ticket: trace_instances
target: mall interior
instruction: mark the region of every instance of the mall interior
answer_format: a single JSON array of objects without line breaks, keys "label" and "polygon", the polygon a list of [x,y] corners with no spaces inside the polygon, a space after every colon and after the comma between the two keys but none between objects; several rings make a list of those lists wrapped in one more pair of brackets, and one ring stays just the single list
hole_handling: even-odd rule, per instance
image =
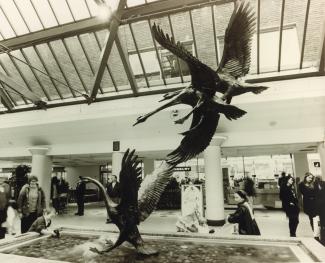
[{"label": "mall interior", "polygon": [[[173,123],[190,112],[191,106],[180,104],[163,110],[135,126],[136,119],[165,103],[160,101],[166,93],[182,90],[191,84],[191,69],[187,63],[155,40],[152,28],[155,24],[176,41],[191,55],[215,71],[222,63],[223,52],[227,45],[225,33],[234,9],[243,1],[250,5],[254,14],[255,28],[251,43],[249,73],[241,79],[247,83],[269,87],[258,95],[250,92],[232,98],[231,104],[247,112],[243,117],[231,121],[222,114],[210,144],[200,153],[190,160],[177,164],[152,214],[138,226],[145,242],[159,248],[159,256],[140,259],[147,262],[197,262],[204,253],[210,262],[271,262],[325,262],[325,247],[318,240],[303,206],[303,197],[298,188],[308,171],[321,181],[325,181],[325,0],[117,0],[0,0],[0,150],[0,191],[3,183],[10,184],[10,201],[15,203],[19,194],[17,183],[22,172],[27,184],[28,176],[35,175],[45,195],[45,206],[48,212],[53,206],[53,177],[57,178],[61,186],[58,208],[49,229],[59,228],[68,241],[54,239],[52,246],[61,248],[52,255],[39,251],[51,237],[34,233],[21,233],[20,214],[14,209],[12,232],[7,229],[5,238],[0,241],[0,262],[129,262],[136,262],[134,249],[124,244],[98,259],[84,250],[79,252],[71,246],[87,241],[86,236],[100,236],[104,233],[115,237],[119,232],[115,224],[108,222],[103,193],[95,184],[87,183],[84,193],[84,216],[76,215],[78,194],[76,189],[80,176],[94,178],[106,187],[114,174],[120,181],[121,162],[126,149],[135,149],[140,163],[142,180],[159,169],[168,154],[178,147],[184,137],[181,133],[191,128],[191,117],[181,125]],[[254,182],[255,195],[252,204],[256,221],[261,232],[260,236],[237,235],[235,225],[227,221],[228,215],[236,212],[237,204],[234,195],[239,190],[243,190],[247,177]],[[287,217],[282,208],[279,181],[282,173],[294,178],[294,189],[300,211],[296,237],[290,237]],[[194,201],[200,213],[214,233],[180,232],[176,225],[191,206]],[[74,256],[70,255],[67,247],[76,252]],[[65,259],[58,254],[69,254]],[[37,248],[31,252],[26,247]]]}]

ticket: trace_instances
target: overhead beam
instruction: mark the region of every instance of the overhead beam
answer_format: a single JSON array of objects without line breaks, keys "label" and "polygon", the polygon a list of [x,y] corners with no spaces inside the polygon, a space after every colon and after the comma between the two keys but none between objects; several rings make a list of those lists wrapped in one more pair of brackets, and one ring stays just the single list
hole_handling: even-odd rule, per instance
[{"label": "overhead beam", "polygon": [[135,95],[138,93],[138,89],[137,85],[129,60],[127,56],[127,52],[124,49],[121,43],[118,34],[115,39],[115,41],[120,57],[124,68],[128,79],[132,90]]},{"label": "overhead beam", "polygon": [[[0,41],[0,45],[4,45],[12,50],[15,50],[61,39],[74,36],[97,31],[108,28],[110,23],[108,21],[104,21],[96,17],[94,17],[50,28],[20,36],[5,40]],[[121,11],[121,16],[122,24],[157,17],[171,13],[186,11],[208,5],[219,5],[231,2],[234,0],[177,0],[179,1],[171,0],[164,0],[128,8]]]},{"label": "overhead beam", "polygon": [[[34,93],[29,90],[25,87],[15,81],[15,80],[8,76],[0,72],[0,81],[10,87],[8,87],[8,89],[12,89],[7,91],[13,91],[18,94],[28,99],[34,103],[36,105],[40,107],[44,107],[46,104],[46,102],[42,101],[42,99]],[[7,90],[7,88],[4,84],[3,88]]]},{"label": "overhead beam", "polygon": [[121,20],[122,10],[125,8],[127,0],[119,0],[118,6],[117,7],[115,11],[111,14],[109,26],[109,33],[107,33],[107,38],[106,36],[105,44],[101,52],[101,54],[98,68],[93,79],[93,82],[90,95],[90,99],[88,103],[90,103],[95,100],[100,86],[108,58],[111,52],[115,38],[116,38],[118,30]]}]

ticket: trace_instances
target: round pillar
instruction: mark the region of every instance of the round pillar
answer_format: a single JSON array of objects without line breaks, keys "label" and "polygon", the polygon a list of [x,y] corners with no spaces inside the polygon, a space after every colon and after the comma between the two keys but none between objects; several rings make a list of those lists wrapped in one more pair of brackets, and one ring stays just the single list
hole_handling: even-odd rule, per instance
[{"label": "round pillar", "polygon": [[51,157],[46,155],[49,149],[49,148],[40,148],[34,147],[36,148],[30,148],[28,149],[32,155],[32,167],[31,174],[37,176],[38,178],[39,185],[43,190],[45,194],[45,198],[46,206],[47,210],[49,207],[50,197],[51,185],[52,163]]},{"label": "round pillar", "polygon": [[320,163],[322,178],[322,180],[325,180],[325,142],[321,142],[320,144],[319,142],[318,148],[318,152],[320,156]]},{"label": "round pillar", "polygon": [[206,203],[206,217],[208,225],[215,226],[221,226],[225,224],[224,205],[223,177],[222,173],[221,160],[221,145],[227,138],[223,136],[214,136],[209,145],[204,152],[205,172],[205,181]]},{"label": "round pillar", "polygon": [[119,180],[119,176],[121,169],[121,164],[124,153],[122,152],[113,152],[112,155],[112,175],[116,175],[117,177],[118,182]]}]

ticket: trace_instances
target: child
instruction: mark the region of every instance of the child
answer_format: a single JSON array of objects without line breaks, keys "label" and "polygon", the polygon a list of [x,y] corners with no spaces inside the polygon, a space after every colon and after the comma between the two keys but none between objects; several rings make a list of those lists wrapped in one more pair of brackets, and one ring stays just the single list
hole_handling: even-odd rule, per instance
[{"label": "child", "polygon": [[51,231],[47,231],[47,229],[51,224],[51,219],[55,214],[54,210],[49,213],[46,213],[36,219],[31,226],[28,231],[29,232],[37,232],[41,235],[45,234],[49,234],[51,233],[53,238],[54,237],[58,238],[60,237],[60,233],[58,229],[53,230],[53,232]]}]

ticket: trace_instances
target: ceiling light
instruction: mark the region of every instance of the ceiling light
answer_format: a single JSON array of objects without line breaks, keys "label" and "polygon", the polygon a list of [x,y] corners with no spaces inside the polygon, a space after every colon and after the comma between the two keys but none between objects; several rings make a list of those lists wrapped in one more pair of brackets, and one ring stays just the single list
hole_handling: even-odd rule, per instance
[{"label": "ceiling light", "polygon": [[111,9],[110,10],[109,6],[105,5],[100,5],[98,8],[98,14],[97,16],[100,20],[107,21],[109,20],[112,14]]}]

